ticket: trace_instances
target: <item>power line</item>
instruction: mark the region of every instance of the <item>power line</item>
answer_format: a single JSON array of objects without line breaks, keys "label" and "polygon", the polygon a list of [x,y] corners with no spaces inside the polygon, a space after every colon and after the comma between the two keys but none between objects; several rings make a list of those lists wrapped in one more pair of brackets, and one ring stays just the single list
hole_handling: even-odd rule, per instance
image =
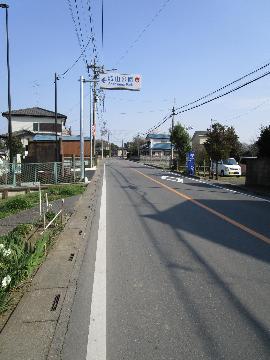
[{"label": "power line", "polygon": [[178,110],[194,104],[208,97],[213,95],[218,92],[223,90],[228,87],[246,78],[252,75],[269,66],[270,64],[270,62],[258,68],[247,74],[246,74],[239,78],[223,86],[212,92],[211,92],[204,96],[198,99],[187,104],[181,106],[181,107],[175,109]]},{"label": "power line", "polygon": [[89,17],[90,31],[92,39],[93,51],[93,56],[96,60],[97,63],[98,61],[98,53],[95,41],[95,37],[94,26],[93,20],[92,9],[91,5],[90,0],[87,0],[88,11]]},{"label": "power line", "polygon": [[72,6],[71,4],[71,0],[67,0],[69,9],[70,11],[71,16],[73,21],[76,34],[79,44],[80,48],[81,46],[81,44],[78,30],[74,15]]},{"label": "power line", "polygon": [[127,49],[122,55],[117,62],[115,66],[116,66],[126,57],[129,52],[140,39],[143,35],[150,27],[157,18],[165,8],[171,0],[165,0],[162,5],[156,13],[151,20],[143,29],[139,34],[135,40],[131,43]]},{"label": "power line", "polygon": [[232,116],[229,118],[224,121],[229,121],[240,118],[246,115],[247,115],[252,112],[257,110],[258,109],[262,107],[270,102],[270,98],[266,100],[257,105],[256,106],[249,109],[245,112],[237,115]]},{"label": "power line", "polygon": [[83,50],[79,56],[69,68],[67,68],[67,70],[59,76],[65,76],[78,62],[85,53],[85,52],[87,49],[91,41],[91,38],[90,38],[87,43],[85,47],[84,46]]},{"label": "power line", "polygon": [[176,113],[176,115],[189,111],[204,105],[220,98],[225,96],[242,88],[264,77],[270,74],[270,71],[267,72],[253,79],[226,92],[211,99],[197,105],[196,105],[184,110],[182,110]]},{"label": "power line", "polygon": [[[225,96],[238,90],[264,77],[269,75],[270,73],[270,71],[269,71],[265,73],[252,79],[251,80],[232,89],[228,91],[213,98],[203,102],[197,105],[192,106],[186,109],[178,111],[175,115],[178,115],[182,113],[187,112],[200,107],[213,101]],[[147,134],[154,130],[155,130],[163,124],[169,119],[173,116],[172,115],[171,113],[170,115],[168,115],[164,118],[155,126],[151,128],[151,129],[141,135]]]},{"label": "power line", "polygon": [[[86,66],[89,78],[90,78],[90,72],[88,66],[87,58],[86,57],[85,52],[83,52],[84,44],[84,40],[82,32],[82,28],[80,19],[79,10],[77,2],[77,0],[74,0],[75,4],[76,11],[77,17],[80,33],[79,41],[81,49],[83,53],[84,59]],[[80,39],[81,37],[81,41]]]}]

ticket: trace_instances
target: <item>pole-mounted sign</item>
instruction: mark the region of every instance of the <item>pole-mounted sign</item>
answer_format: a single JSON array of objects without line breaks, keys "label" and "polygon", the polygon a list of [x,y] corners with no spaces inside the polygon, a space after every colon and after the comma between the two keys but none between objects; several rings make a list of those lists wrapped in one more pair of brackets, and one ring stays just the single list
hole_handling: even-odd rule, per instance
[{"label": "pole-mounted sign", "polygon": [[101,89],[114,90],[125,90],[136,91],[140,91],[141,85],[141,75],[135,74],[136,75],[114,73],[110,72],[105,74],[100,74],[100,87]]}]

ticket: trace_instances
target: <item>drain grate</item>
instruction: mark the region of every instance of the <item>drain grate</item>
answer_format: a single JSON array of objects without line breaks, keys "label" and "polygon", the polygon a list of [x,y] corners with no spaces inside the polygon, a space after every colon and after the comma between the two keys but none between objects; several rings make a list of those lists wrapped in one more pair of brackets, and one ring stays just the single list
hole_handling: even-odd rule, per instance
[{"label": "drain grate", "polygon": [[87,216],[83,217],[86,219],[87,219]]},{"label": "drain grate", "polygon": [[69,257],[68,261],[72,261],[75,255],[74,253],[71,253]]},{"label": "drain grate", "polygon": [[57,294],[54,299],[51,307],[51,311],[55,311],[57,308],[60,298],[60,294]]},{"label": "drain grate", "polygon": [[80,236],[82,234],[82,230],[80,230],[79,233]]}]

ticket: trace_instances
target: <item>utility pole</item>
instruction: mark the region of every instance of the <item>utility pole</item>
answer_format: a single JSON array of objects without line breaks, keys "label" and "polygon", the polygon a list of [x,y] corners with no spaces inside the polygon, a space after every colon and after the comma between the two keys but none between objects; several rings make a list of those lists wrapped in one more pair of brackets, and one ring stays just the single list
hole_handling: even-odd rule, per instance
[{"label": "utility pole", "polygon": [[58,135],[57,130],[58,125],[57,112],[57,100],[58,102],[57,95],[57,80],[59,80],[56,73],[55,74],[54,80],[55,88],[55,161],[58,162]]},{"label": "utility pole", "polygon": [[80,76],[80,117],[80,156],[81,174],[81,178],[83,181],[85,177],[84,168],[84,143],[83,124],[83,83],[84,81],[83,76]]},{"label": "utility pole", "polygon": [[99,74],[104,72],[104,67],[102,66],[97,66],[95,61],[95,59],[93,64],[86,66],[91,69],[92,69],[93,73],[93,84],[94,82],[93,91],[93,117],[92,115],[93,123],[93,135],[93,153],[95,157],[96,139],[96,104],[97,100],[96,89],[96,83],[98,80],[98,78]]},{"label": "utility pole", "polygon": [[137,144],[138,158],[140,158],[140,141],[139,134],[138,132],[137,139]]},{"label": "utility pole", "polygon": [[93,166],[93,157],[92,150],[93,152],[92,141],[92,117],[91,100],[91,90],[92,92],[91,85],[91,81],[89,81],[90,87],[90,97],[89,101],[90,101],[89,107],[90,111],[89,110],[90,130],[90,168],[94,167]]},{"label": "utility pole", "polygon": [[175,110],[175,106],[173,106],[172,111],[172,117],[171,132],[171,165],[173,165],[174,151],[173,145],[173,141],[172,137],[174,128],[174,122]]},{"label": "utility pole", "polygon": [[108,129],[108,141],[109,153],[109,157],[111,157],[111,150],[110,137],[110,132]]},{"label": "utility pole", "polygon": [[0,4],[0,8],[4,8],[5,9],[6,17],[6,43],[7,53],[6,57],[7,61],[8,83],[8,139],[9,159],[11,163],[13,160],[13,156],[16,154],[13,154],[12,141],[12,130],[11,109],[11,88],[10,69],[10,65],[9,52],[10,54],[9,47],[9,36],[8,15],[8,11],[9,5],[7,4]]},{"label": "utility pole", "polygon": [[122,138],[122,158],[124,158],[124,143]]},{"label": "utility pole", "polygon": [[103,159],[104,158],[103,149],[103,137],[102,135],[101,142],[101,158]]}]

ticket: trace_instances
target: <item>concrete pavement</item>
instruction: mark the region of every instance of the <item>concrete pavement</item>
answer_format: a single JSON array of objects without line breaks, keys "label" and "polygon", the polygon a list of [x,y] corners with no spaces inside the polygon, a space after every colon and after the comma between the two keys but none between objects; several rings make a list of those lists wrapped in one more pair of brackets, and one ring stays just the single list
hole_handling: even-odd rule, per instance
[{"label": "concrete pavement", "polygon": [[77,289],[77,281],[86,248],[89,242],[86,236],[89,233],[95,213],[98,190],[100,185],[100,172],[98,169],[95,175],[87,189],[78,202],[76,206],[75,212],[63,231],[60,235],[57,242],[45,261],[36,274],[29,289],[24,295],[5,326],[0,335],[0,358],[4,360],[20,360],[59,359],[61,355],[62,347],[68,327],[73,302]]},{"label": "concrete pavement", "polygon": [[269,223],[270,204],[264,201],[220,189],[188,179],[184,179],[184,184],[166,182],[160,178],[164,173],[158,170],[127,162],[112,162],[107,168],[108,217],[107,268],[107,347],[108,359],[251,359],[270,359],[270,319],[267,307],[270,290],[269,245],[223,219],[189,201],[137,172],[138,171],[171,188],[182,193],[186,197],[195,199],[204,205],[269,238],[270,234]]},{"label": "concrete pavement", "polygon": [[[183,183],[167,180],[176,175],[123,160],[108,160],[106,166],[106,202],[101,188],[102,171],[98,171],[95,187],[83,199],[67,230],[35,279],[29,295],[15,312],[18,328],[13,335],[14,323],[0,338],[3,359],[8,359],[119,360],[183,359],[188,360],[206,359],[213,360],[256,359],[265,360],[270,358],[270,318],[268,304],[270,293],[270,229],[269,225],[270,203],[267,199],[242,194],[193,179],[183,178]],[[106,311],[96,312],[95,307],[104,302],[103,284],[104,264],[106,265]],[[106,342],[106,353],[98,350],[93,354],[88,348],[93,340],[100,344]],[[59,305],[53,313],[49,309],[55,294],[60,295]],[[66,260],[71,253],[75,254],[75,263],[69,264]],[[95,337],[89,339],[89,329],[95,328]],[[29,331],[32,337],[21,337],[21,331]],[[17,338],[21,347],[20,354],[15,351]],[[33,314],[24,311],[29,301]],[[106,318],[106,331],[100,331],[104,322]],[[13,357],[6,357],[8,348]],[[43,306],[38,311],[37,303]]]}]

